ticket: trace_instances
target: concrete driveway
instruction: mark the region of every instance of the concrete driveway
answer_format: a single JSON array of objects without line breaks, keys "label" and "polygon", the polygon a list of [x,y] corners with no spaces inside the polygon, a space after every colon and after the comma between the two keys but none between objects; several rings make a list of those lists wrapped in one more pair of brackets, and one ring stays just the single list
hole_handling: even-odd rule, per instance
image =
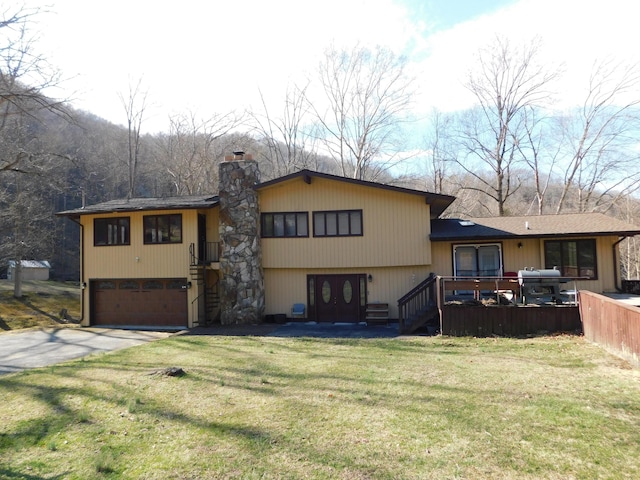
[{"label": "concrete driveway", "polygon": [[51,365],[95,353],[115,350],[130,347],[169,336],[170,333],[162,332],[88,328],[52,328],[46,329],[10,332],[0,335],[0,375],[16,372],[26,369]]}]

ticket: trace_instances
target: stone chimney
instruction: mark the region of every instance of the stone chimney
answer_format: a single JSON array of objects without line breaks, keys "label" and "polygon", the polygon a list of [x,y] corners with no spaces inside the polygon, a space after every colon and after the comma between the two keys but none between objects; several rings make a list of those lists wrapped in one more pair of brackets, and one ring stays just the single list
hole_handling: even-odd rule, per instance
[{"label": "stone chimney", "polygon": [[264,283],[259,232],[259,209],[257,193],[253,187],[259,182],[259,171],[257,163],[250,155],[238,151],[225,157],[219,168],[219,196],[220,212],[219,231],[221,246],[220,268],[221,272],[221,322],[223,325],[261,323],[264,309]]}]

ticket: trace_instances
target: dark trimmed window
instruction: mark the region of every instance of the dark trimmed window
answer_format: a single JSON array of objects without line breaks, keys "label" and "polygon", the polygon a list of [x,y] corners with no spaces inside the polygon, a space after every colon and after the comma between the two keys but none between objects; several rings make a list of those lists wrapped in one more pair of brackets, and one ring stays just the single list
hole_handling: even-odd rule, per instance
[{"label": "dark trimmed window", "polygon": [[261,213],[261,236],[265,238],[294,237],[308,237],[308,212],[283,212],[281,213]]},{"label": "dark trimmed window", "polygon": [[128,245],[130,245],[130,221],[129,217],[121,217],[117,218],[98,218],[94,219],[94,246]]},{"label": "dark trimmed window", "polygon": [[143,217],[144,239],[144,244],[155,244],[182,243],[182,214],[170,214],[168,215],[155,215]]},{"label": "dark trimmed window", "polygon": [[596,243],[595,239],[585,239],[583,240],[555,240],[545,241],[544,245],[545,255],[545,268],[552,268],[557,267],[560,271],[562,276],[571,277],[586,277],[592,279],[597,279],[597,266]]},{"label": "dark trimmed window", "polygon": [[339,211],[325,211],[313,212],[314,237],[320,237],[351,236],[363,236],[362,214],[362,210],[341,210]]}]

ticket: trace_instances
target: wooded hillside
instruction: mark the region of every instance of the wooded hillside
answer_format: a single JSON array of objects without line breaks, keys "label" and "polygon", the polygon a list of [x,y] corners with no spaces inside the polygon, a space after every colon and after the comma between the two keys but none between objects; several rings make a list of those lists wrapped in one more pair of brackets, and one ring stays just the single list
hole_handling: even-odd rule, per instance
[{"label": "wooded hillside", "polygon": [[[3,37],[0,52],[0,276],[10,259],[49,259],[55,278],[79,278],[78,227],[70,221],[55,217],[53,213],[107,200],[134,196],[153,197],[217,193],[218,165],[224,155],[237,150],[249,152],[259,161],[263,181],[304,168],[458,196],[445,215],[466,217],[600,211],[632,223],[639,223],[640,203],[636,195],[640,182],[638,163],[640,152],[640,72],[637,67],[597,61],[590,78],[583,79],[584,103],[576,108],[560,108],[552,93],[553,84],[561,71],[538,63],[536,43],[515,46],[498,37],[492,45],[479,51],[477,68],[470,73],[465,84],[476,100],[475,107],[449,114],[435,112],[425,121],[409,116],[417,79],[407,75],[406,60],[382,48],[327,49],[316,78],[307,85],[288,87],[278,115],[265,105],[248,112],[213,112],[204,117],[188,112],[168,118],[165,133],[145,134],[146,93],[137,85],[121,96],[123,125],[116,125],[87,112],[77,111],[65,101],[48,97],[42,93],[60,82],[60,74],[33,51],[25,31],[39,11],[17,8],[6,12],[0,32],[17,26],[22,35]],[[624,277],[639,278],[640,272],[637,240],[631,239],[624,243]]]}]

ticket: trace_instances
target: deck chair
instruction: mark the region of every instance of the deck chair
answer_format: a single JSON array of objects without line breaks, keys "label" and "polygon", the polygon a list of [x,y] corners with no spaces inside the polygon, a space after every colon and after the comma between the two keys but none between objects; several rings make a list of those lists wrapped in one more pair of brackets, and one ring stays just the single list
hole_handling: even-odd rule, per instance
[{"label": "deck chair", "polygon": [[297,303],[292,306],[291,315],[292,318],[304,318],[305,316],[305,304],[299,303]]}]

